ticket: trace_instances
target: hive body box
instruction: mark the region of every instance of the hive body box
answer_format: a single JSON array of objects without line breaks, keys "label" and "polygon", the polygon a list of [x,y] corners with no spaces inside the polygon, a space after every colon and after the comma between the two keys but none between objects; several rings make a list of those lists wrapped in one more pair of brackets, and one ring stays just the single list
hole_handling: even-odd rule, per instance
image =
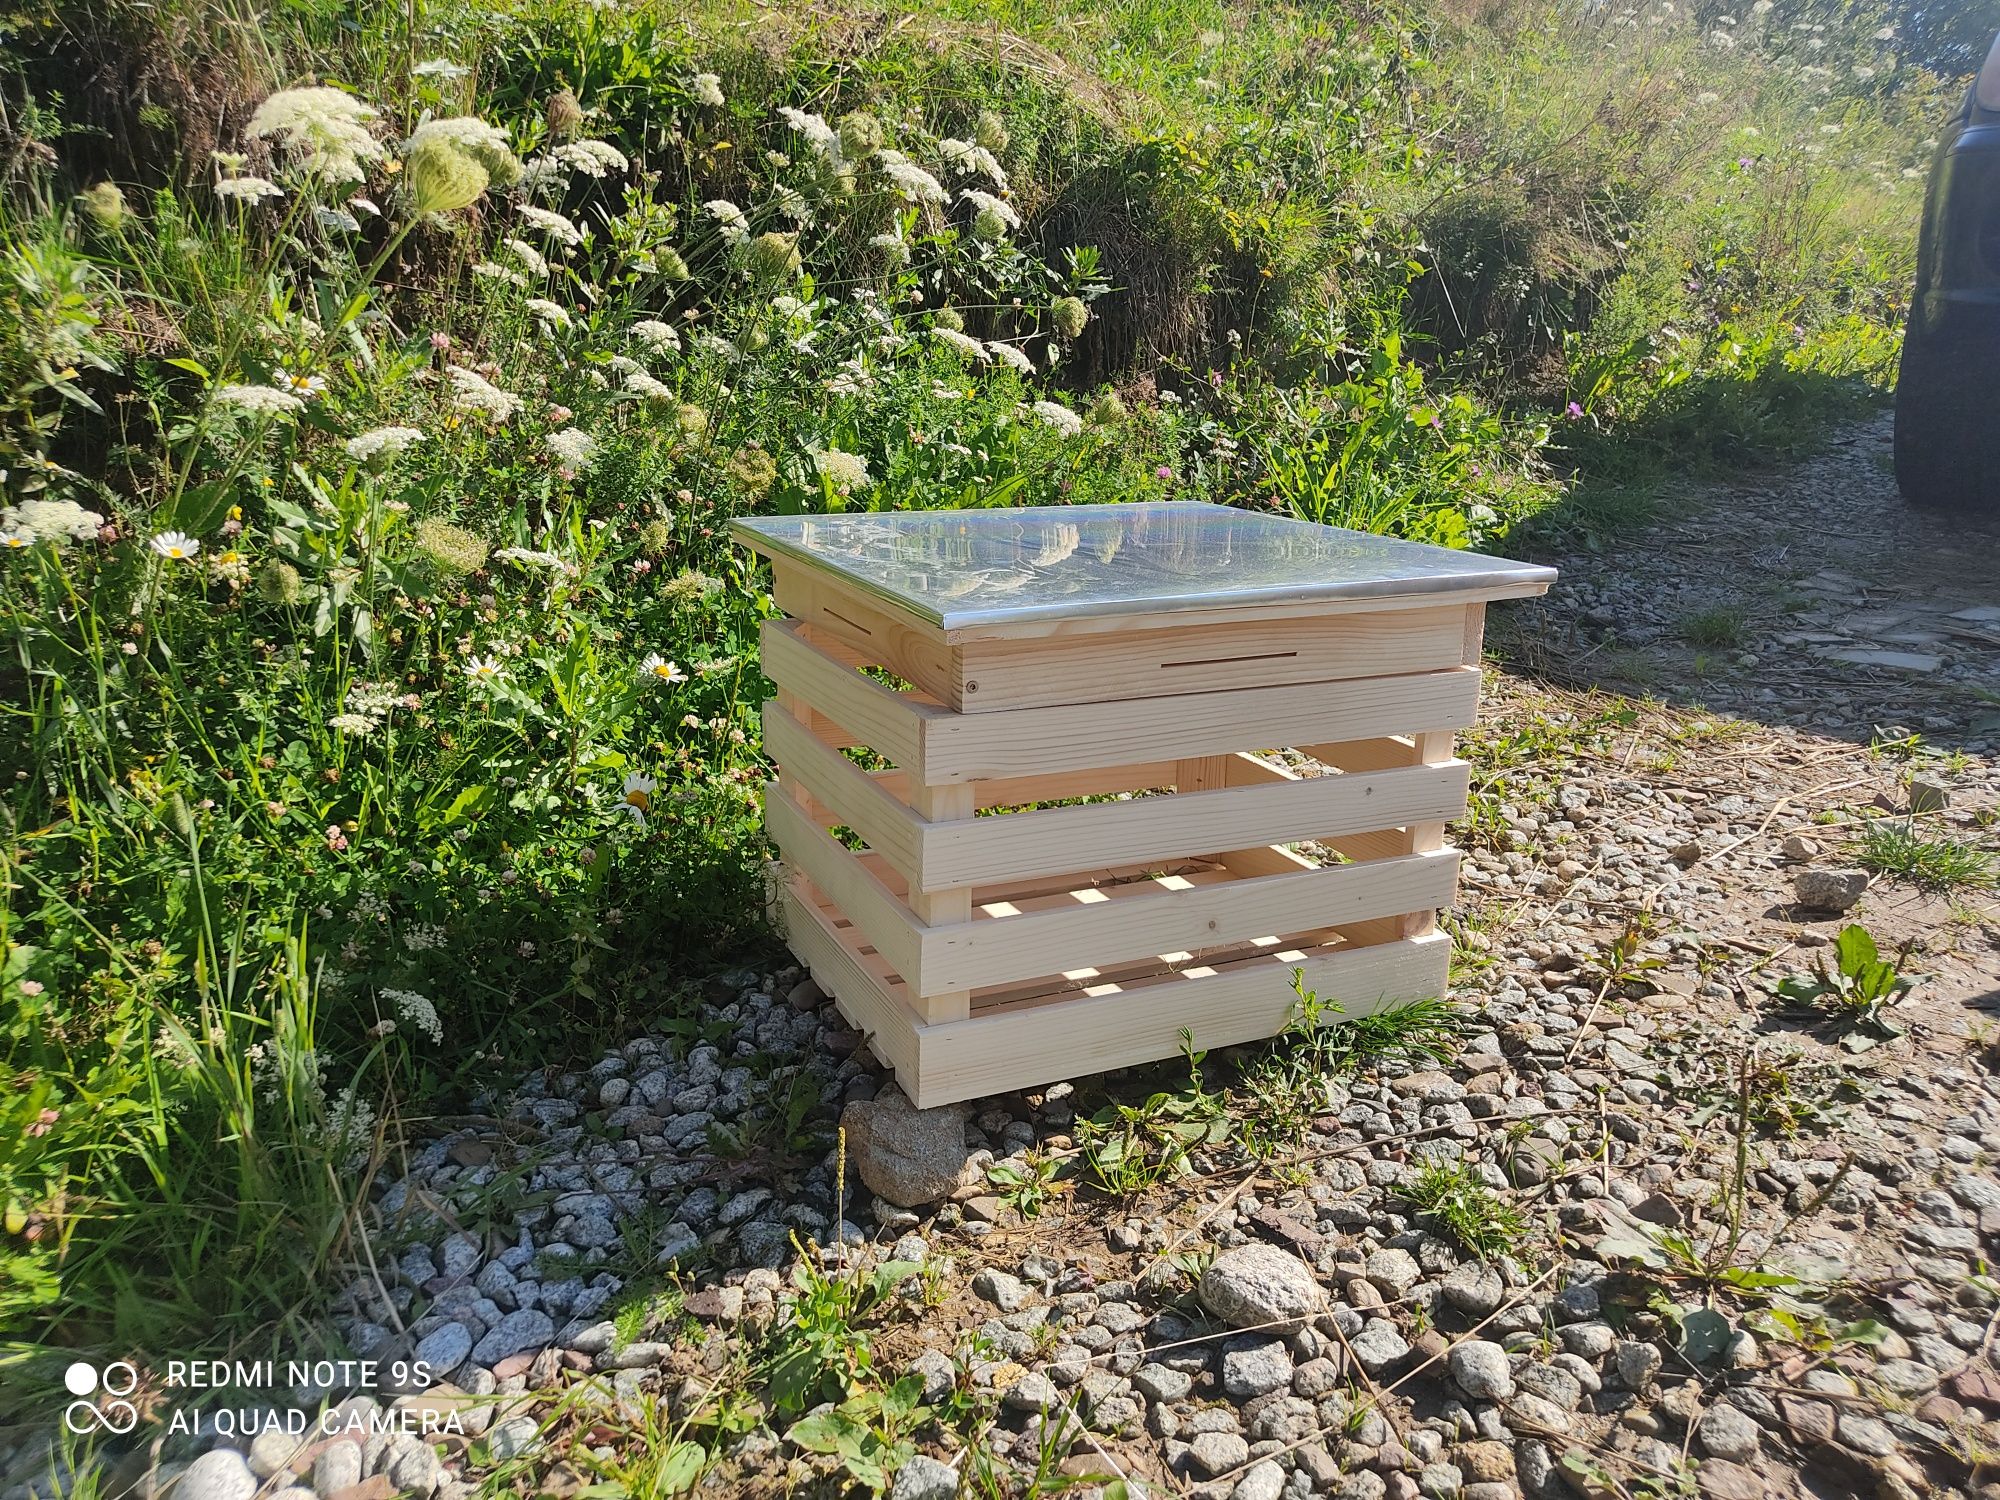
[{"label": "hive body box", "polygon": [[[765,751],[780,769],[767,788],[767,828],[779,851],[773,913],[794,950],[921,1108],[1176,1055],[1186,1031],[1201,1049],[1279,1033],[1293,1012],[1292,972],[1351,1016],[1443,992],[1450,948],[1434,913],[1454,895],[1457,860],[1442,831],[1466,806],[1468,768],[1452,756],[1452,733],[1475,719],[1484,604],[1546,591],[1551,570],[1215,506],[1172,503],[741,519],[735,536],[772,560],[780,618],[763,626],[763,670],[779,690],[764,711]],[[1300,776],[1267,753],[1296,747],[1332,773]]]}]

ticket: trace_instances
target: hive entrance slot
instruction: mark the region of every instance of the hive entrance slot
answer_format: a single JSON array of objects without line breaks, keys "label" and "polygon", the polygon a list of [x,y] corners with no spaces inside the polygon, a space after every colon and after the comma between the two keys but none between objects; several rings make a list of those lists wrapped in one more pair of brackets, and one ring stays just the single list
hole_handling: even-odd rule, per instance
[{"label": "hive entrance slot", "polygon": [[1296,659],[1299,653],[1295,651],[1281,651],[1216,657],[1164,662],[1160,663],[1162,669],[1227,665],[1264,661],[1276,661]]},{"label": "hive entrance slot", "polygon": [[828,617],[838,621],[860,635],[866,637],[872,637],[873,631],[828,606],[821,605],[821,612]]}]

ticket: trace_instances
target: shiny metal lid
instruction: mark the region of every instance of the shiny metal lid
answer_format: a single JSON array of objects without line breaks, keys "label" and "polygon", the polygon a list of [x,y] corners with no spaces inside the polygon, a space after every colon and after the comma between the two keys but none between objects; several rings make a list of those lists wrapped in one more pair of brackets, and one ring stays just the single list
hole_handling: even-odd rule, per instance
[{"label": "shiny metal lid", "polygon": [[1123,614],[1150,614],[1521,587],[1544,588],[1557,576],[1551,568],[1214,504],[1166,501],[1037,508],[876,512],[735,519],[731,534],[747,545],[830,573],[947,630]]}]

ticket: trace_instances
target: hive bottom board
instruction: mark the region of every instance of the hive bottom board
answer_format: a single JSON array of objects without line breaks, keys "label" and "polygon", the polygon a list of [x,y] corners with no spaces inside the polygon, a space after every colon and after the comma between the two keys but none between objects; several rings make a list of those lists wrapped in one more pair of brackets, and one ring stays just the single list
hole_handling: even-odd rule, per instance
[{"label": "hive bottom board", "polygon": [[894,974],[840,912],[795,875],[775,892],[778,918],[790,946],[854,1027],[864,1033],[916,1105],[926,1108],[1179,1056],[1184,1029],[1201,1050],[1273,1037],[1284,1029],[1295,1007],[1291,973],[1301,970],[1303,984],[1354,1017],[1445,992],[1451,941],[1439,931],[1355,947],[1343,943],[1263,952],[1221,964],[1155,975],[1093,995],[1079,989],[974,1005],[970,1019],[926,1024],[917,1018]]}]

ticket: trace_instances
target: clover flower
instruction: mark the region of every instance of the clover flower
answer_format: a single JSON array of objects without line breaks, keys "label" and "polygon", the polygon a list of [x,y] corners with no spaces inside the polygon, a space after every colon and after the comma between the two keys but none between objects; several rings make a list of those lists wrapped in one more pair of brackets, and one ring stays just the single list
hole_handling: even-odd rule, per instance
[{"label": "clover flower", "polygon": [[581,471],[590,468],[597,451],[597,441],[588,433],[573,426],[547,434],[545,444],[564,466],[573,470]]},{"label": "clover flower", "polygon": [[458,365],[449,365],[446,373],[451,383],[454,403],[461,409],[480,413],[497,423],[507,422],[518,412],[522,404],[521,397],[493,385],[477,372]]},{"label": "clover flower", "polygon": [[384,157],[384,149],[367,128],[379,113],[366,103],[334,88],[319,86],[280,91],[266,98],[253,113],[243,132],[251,139],[278,138],[305,173],[329,182],[360,182],[366,179],[367,165]]},{"label": "clover flower", "polygon": [[650,653],[642,660],[637,674],[642,682],[667,686],[686,682],[689,676],[672,661],[656,653]]},{"label": "clover flower", "polygon": [[150,538],[148,545],[155,554],[170,561],[193,561],[199,554],[202,546],[198,540],[179,531],[165,531]]},{"label": "clover flower", "polygon": [[517,210],[522,219],[543,233],[548,239],[567,248],[576,248],[584,243],[585,237],[581,229],[571,220],[563,214],[529,205],[520,205]]}]

